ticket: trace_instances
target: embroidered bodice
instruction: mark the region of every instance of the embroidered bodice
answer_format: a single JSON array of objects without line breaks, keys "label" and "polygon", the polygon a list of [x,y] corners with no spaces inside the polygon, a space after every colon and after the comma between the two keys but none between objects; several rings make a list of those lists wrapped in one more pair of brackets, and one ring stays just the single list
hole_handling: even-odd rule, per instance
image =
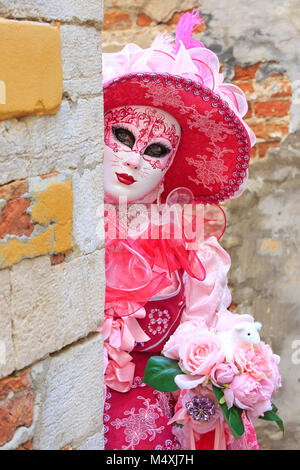
[{"label": "embroidered bodice", "polygon": [[180,323],[182,313],[185,306],[184,293],[183,272],[176,272],[175,279],[172,284],[173,292],[166,293],[166,288],[160,294],[150,299],[145,306],[146,314],[144,318],[138,320],[139,324],[145,333],[149,336],[149,340],[146,342],[137,343],[133,351],[158,353],[162,350],[165,343]]}]

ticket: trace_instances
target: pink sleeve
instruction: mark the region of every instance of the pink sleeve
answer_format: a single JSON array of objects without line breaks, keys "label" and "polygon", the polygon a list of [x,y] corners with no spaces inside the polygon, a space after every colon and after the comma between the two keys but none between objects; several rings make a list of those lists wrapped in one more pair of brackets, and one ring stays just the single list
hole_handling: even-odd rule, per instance
[{"label": "pink sleeve", "polygon": [[182,317],[182,321],[202,319],[206,322],[208,326],[215,326],[217,319],[216,313],[220,310],[227,309],[231,302],[231,295],[227,285],[227,274],[231,265],[230,257],[224,249],[220,245],[215,237],[210,237],[208,240],[204,241],[199,250],[198,255],[206,271],[206,277],[204,281],[199,281],[186,274],[185,292],[186,296],[186,309]]}]

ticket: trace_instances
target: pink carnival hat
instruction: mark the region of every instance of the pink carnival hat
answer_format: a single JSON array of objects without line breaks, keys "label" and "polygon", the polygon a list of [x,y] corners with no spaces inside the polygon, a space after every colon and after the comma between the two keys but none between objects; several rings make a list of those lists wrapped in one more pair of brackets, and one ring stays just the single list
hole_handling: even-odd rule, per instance
[{"label": "pink carnival hat", "polygon": [[165,35],[157,36],[150,48],[143,49],[134,44],[127,44],[119,53],[103,53],[104,77],[104,108],[105,112],[117,107],[128,105],[154,106],[167,111],[177,119],[182,129],[181,141],[174,161],[165,176],[163,201],[171,191],[179,186],[189,188],[197,201],[214,203],[239,196],[246,187],[251,148],[255,143],[255,135],[242,118],[246,114],[248,107],[244,92],[235,85],[223,83],[223,74],[219,72],[220,64],[217,56],[200,42],[192,38],[192,31],[205,20],[200,18],[198,10],[182,15],[177,26],[175,40]]}]

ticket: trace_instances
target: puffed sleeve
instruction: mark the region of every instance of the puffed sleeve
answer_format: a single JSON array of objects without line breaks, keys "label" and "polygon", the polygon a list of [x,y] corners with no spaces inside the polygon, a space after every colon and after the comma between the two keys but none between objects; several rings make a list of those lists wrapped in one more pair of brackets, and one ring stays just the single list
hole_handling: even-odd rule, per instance
[{"label": "puffed sleeve", "polygon": [[201,244],[197,254],[205,269],[206,273],[206,277],[204,281],[200,281],[185,274],[185,286],[186,308],[182,316],[182,321],[202,319],[207,323],[207,326],[214,327],[218,319],[217,313],[222,310],[227,309],[231,302],[231,295],[227,283],[227,274],[230,268],[231,261],[229,255],[220,245],[218,241],[215,237],[210,237]]}]

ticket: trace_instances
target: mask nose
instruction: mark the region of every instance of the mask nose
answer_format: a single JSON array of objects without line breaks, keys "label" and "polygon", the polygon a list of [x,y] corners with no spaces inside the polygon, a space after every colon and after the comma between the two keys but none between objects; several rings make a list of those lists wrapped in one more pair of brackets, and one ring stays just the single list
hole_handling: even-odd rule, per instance
[{"label": "mask nose", "polygon": [[135,152],[131,152],[124,160],[124,164],[129,167],[133,169],[139,169],[140,167],[140,155]]}]

